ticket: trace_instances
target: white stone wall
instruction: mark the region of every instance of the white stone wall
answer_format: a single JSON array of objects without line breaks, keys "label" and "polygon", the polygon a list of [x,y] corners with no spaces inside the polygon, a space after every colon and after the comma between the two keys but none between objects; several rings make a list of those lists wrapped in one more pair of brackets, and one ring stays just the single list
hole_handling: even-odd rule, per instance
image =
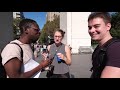
[{"label": "white stone wall", "polygon": [[89,15],[91,12],[61,12],[60,15],[60,28],[64,30],[65,32],[66,30],[66,36],[63,40],[63,44],[64,43],[71,46],[72,48],[72,53],[78,53],[79,51],[79,47],[82,46],[91,46],[91,39],[88,33],[88,24],[87,20]]},{"label": "white stone wall", "polygon": [[53,21],[54,19],[54,15],[60,16],[59,15],[61,14],[58,12],[47,12],[46,17],[47,17],[47,21]]}]

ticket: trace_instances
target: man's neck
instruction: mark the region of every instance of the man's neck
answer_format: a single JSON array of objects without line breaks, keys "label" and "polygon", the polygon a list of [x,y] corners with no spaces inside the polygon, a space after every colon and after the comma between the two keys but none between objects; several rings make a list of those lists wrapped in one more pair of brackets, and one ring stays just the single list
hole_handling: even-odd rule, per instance
[{"label": "man's neck", "polygon": [[103,39],[99,42],[100,47],[101,46],[106,43],[106,42],[112,38],[113,38],[111,35],[110,36]]},{"label": "man's neck", "polygon": [[22,37],[22,35],[19,40],[18,38],[19,41],[25,44],[30,44],[30,42],[26,37]]}]

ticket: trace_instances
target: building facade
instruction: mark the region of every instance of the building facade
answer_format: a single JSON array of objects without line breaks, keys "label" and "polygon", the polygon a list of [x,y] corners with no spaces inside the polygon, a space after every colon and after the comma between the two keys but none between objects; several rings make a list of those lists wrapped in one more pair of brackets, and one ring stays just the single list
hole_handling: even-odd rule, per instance
[{"label": "building facade", "polygon": [[91,38],[88,33],[88,24],[87,20],[89,15],[91,12],[60,12],[60,28],[64,30],[65,32],[65,36],[63,40],[63,44],[64,43],[71,46],[72,48],[72,53],[79,53],[79,50],[81,46],[91,46]]},{"label": "building facade", "polygon": [[46,21],[53,21],[54,19],[55,14],[56,16],[60,16],[60,12],[47,12],[46,17]]},{"label": "building facade", "polygon": [[25,18],[23,14],[23,12],[13,12],[13,18],[20,18],[18,19],[22,18]]}]

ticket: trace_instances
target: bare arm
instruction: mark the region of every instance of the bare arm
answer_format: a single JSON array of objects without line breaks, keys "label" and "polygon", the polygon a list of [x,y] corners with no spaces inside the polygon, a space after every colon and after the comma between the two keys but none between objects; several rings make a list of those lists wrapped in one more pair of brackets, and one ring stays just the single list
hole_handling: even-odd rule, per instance
[{"label": "bare arm", "polygon": [[21,71],[22,62],[19,60],[17,59],[19,58],[14,58],[10,60],[4,65],[6,66],[4,66],[8,76],[11,78],[30,78],[31,77],[40,70],[49,64],[49,60],[42,60],[40,64],[40,65],[37,66],[37,67],[30,71],[24,73],[22,72]]},{"label": "bare arm", "polygon": [[69,65],[71,65],[71,51],[69,47],[70,46],[65,46],[66,58],[65,55],[63,60]]},{"label": "bare arm", "polygon": [[48,48],[48,52],[50,50],[50,46],[52,45],[48,45],[47,50]]},{"label": "bare arm", "polygon": [[103,71],[101,75],[101,78],[120,78],[120,68],[116,67],[108,66],[106,66]]},{"label": "bare arm", "polygon": [[65,56],[61,53],[57,53],[58,57],[66,62],[66,64],[71,65],[71,52],[69,47],[67,46],[65,46],[65,50],[66,56]]}]

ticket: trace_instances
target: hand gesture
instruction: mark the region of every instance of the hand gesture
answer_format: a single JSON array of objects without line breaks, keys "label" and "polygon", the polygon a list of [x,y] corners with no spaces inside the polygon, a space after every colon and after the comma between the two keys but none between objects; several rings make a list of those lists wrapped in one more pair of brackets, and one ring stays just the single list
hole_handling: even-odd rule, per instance
[{"label": "hand gesture", "polygon": [[42,67],[43,68],[44,68],[49,65],[51,61],[47,59],[48,60],[42,60],[40,63],[40,64]]},{"label": "hand gesture", "polygon": [[64,60],[64,56],[65,57],[62,53],[57,53],[58,58]]}]

